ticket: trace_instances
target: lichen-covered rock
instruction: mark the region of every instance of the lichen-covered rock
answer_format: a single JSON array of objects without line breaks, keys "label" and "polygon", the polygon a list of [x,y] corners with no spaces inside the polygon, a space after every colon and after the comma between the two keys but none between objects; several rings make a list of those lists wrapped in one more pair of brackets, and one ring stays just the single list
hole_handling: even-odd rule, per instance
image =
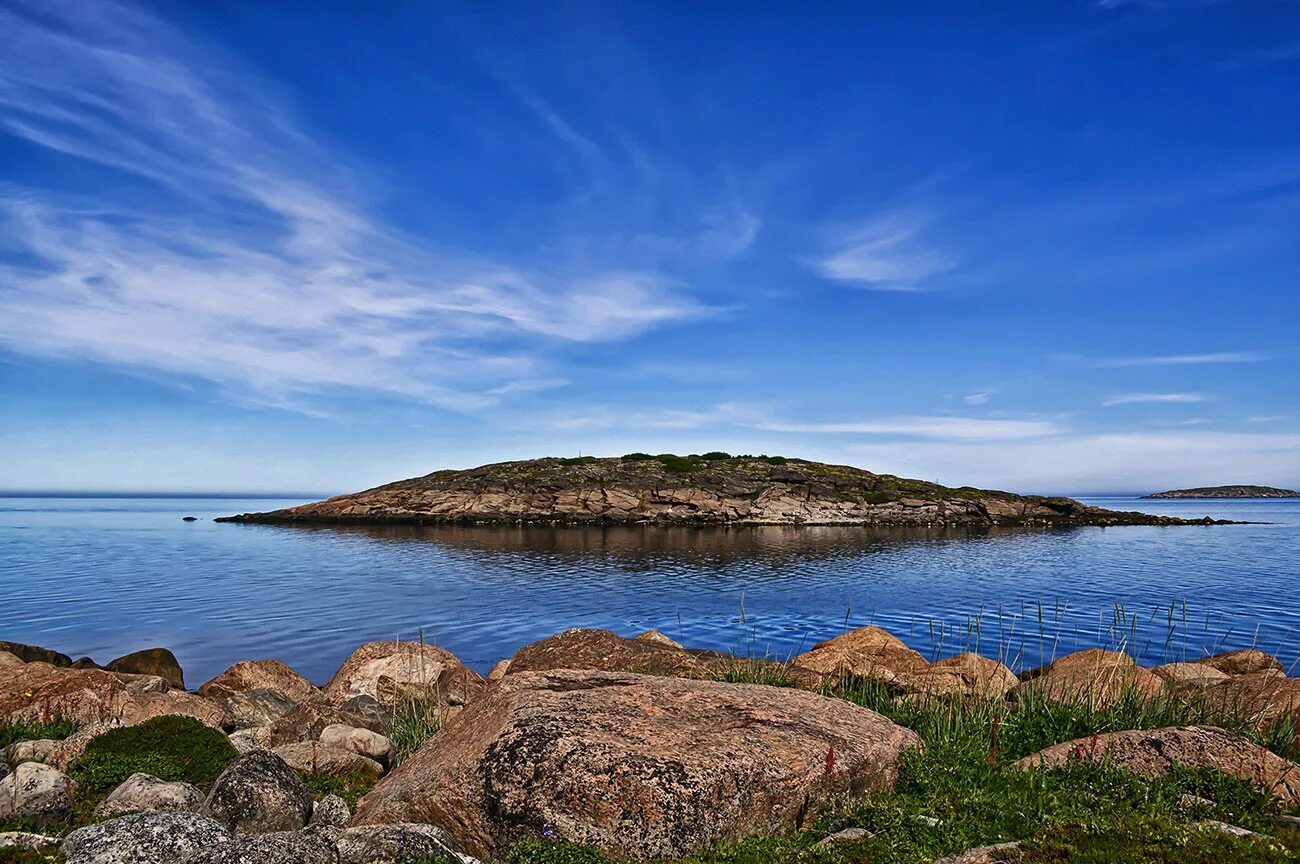
[{"label": "lichen-covered rock", "polygon": [[296,703],[284,694],[270,689],[234,691],[221,701],[231,716],[233,726],[236,730],[259,727],[269,727],[296,707]]},{"label": "lichen-covered rock", "polygon": [[298,705],[271,725],[271,746],[317,740],[323,729],[330,725],[341,724],[382,732],[384,728],[379,722],[383,715],[374,711],[362,712],[350,710],[350,706],[377,704],[372,698],[354,699],[339,705],[332,703],[324,696],[319,696]]},{"label": "lichen-covered rock", "polygon": [[883,629],[873,625],[858,628],[817,644],[810,650],[794,658],[792,664],[830,676],[849,675],[889,682],[901,675],[920,675],[926,672],[929,665],[923,656]]},{"label": "lichen-covered rock", "polygon": [[1241,649],[1220,653],[1204,658],[1198,662],[1219,670],[1229,675],[1238,675],[1268,672],[1285,672],[1282,663],[1275,657],[1265,652],[1254,649]]},{"label": "lichen-covered rock", "polygon": [[240,755],[260,749],[271,749],[272,735],[272,727],[253,727],[233,732],[228,736],[231,743]]},{"label": "lichen-covered rock", "polygon": [[339,856],[333,839],[328,832],[311,829],[305,831],[277,832],[248,837],[238,837],[231,844],[198,852],[185,859],[185,864],[338,864]]},{"label": "lichen-covered rock", "polygon": [[407,861],[420,861],[426,864],[443,861],[447,864],[462,864],[463,859],[453,851],[450,838],[447,833],[432,825],[416,823],[357,826],[344,831],[338,841],[339,864],[403,864]]},{"label": "lichen-covered rock", "polygon": [[652,640],[641,640],[622,637],[608,630],[574,628],[523,647],[516,652],[504,674],[508,677],[526,672],[538,672],[559,669],[582,669],[706,679],[712,677],[708,666],[690,653]]},{"label": "lichen-covered rock", "polygon": [[183,782],[167,782],[146,773],[136,773],[113,790],[94,810],[94,819],[99,820],[137,813],[164,812],[198,812],[202,807],[205,798],[196,786]]},{"label": "lichen-covered rock", "polygon": [[377,779],[383,772],[383,766],[379,763],[349,750],[324,746],[315,742],[299,742],[276,747],[272,751],[296,771],[322,776],[340,776],[352,773],[362,773]]},{"label": "lichen-covered rock", "polygon": [[330,794],[314,802],[310,825],[337,828],[346,828],[351,817],[351,812],[346,802],[338,795]]},{"label": "lichen-covered rock", "polygon": [[394,754],[393,744],[388,737],[372,731],[343,724],[332,724],[321,731],[318,741],[321,746],[350,751],[360,755],[384,766],[390,765]]},{"label": "lichen-covered rock", "polygon": [[1154,667],[1151,671],[1172,686],[1183,685],[1209,685],[1226,679],[1230,676],[1216,667],[1203,663],[1173,662]]},{"label": "lichen-covered rock", "polygon": [[228,766],[212,785],[201,811],[238,835],[300,830],[309,821],[313,802],[309,791],[296,771],[272,751],[258,750],[241,756]]},{"label": "lichen-covered rock", "polygon": [[42,662],[29,661],[20,666],[10,667],[0,677],[0,721],[19,722],[38,722],[70,720],[85,726],[119,716],[123,706],[133,699],[123,682],[111,673],[94,669],[71,669]]},{"label": "lichen-covered rock", "polygon": [[325,696],[337,706],[357,696],[370,696],[391,710],[400,698],[420,698],[450,705],[465,705],[482,690],[485,682],[477,673],[464,666],[458,658],[443,649],[422,643],[372,642],[358,647],[347,659],[324,689]]},{"label": "lichen-covered rock", "polygon": [[355,825],[425,822],[449,830],[471,855],[488,858],[500,855],[521,836],[540,836],[547,825],[568,839],[593,845],[616,856],[679,857],[709,844],[761,832],[781,832],[807,824],[833,796],[855,796],[893,785],[903,751],[923,746],[917,735],[862,707],[794,689],[598,671],[558,670],[506,675],[358,802]]},{"label": "lichen-covered rock", "polygon": [[189,856],[202,850],[224,847],[232,842],[231,834],[217,822],[198,814],[174,812],[158,812],[126,816],[79,829],[69,834],[62,843],[67,864],[160,864],[187,861]]},{"label": "lichen-covered rock", "polygon": [[1117,732],[1056,744],[1017,762],[1019,768],[1057,767],[1078,762],[1104,762],[1151,779],[1170,775],[1176,766],[1217,770],[1251,783],[1287,804],[1300,803],[1300,766],[1237,735],[1215,727],[1190,726]]},{"label": "lichen-covered rock", "polygon": [[1061,702],[1074,702],[1102,705],[1113,703],[1129,693],[1144,698],[1158,697],[1165,692],[1164,680],[1149,670],[1138,666],[1128,654],[1097,649],[1088,649],[1063,656],[1052,663],[1038,675],[1020,683],[1008,693],[1009,698],[1017,701],[1035,695]]},{"label": "lichen-covered rock", "polygon": [[156,647],[134,652],[111,661],[104,667],[111,672],[157,676],[165,680],[170,686],[181,690],[185,689],[182,669],[174,654],[166,648]]},{"label": "lichen-covered rock", "polygon": [[226,698],[237,692],[268,690],[281,694],[293,703],[301,703],[318,695],[320,690],[286,664],[274,659],[238,662],[227,669],[220,675],[199,687],[198,693],[209,698],[218,699]]},{"label": "lichen-covered rock", "polygon": [[56,849],[61,843],[61,839],[31,832],[17,831],[0,832],[0,850],[6,849],[29,852],[42,852]]},{"label": "lichen-covered rock", "polygon": [[684,649],[683,645],[660,631],[653,629],[642,633],[635,638],[639,640],[654,642],[678,649]]},{"label": "lichen-covered rock", "polygon": [[30,740],[18,741],[10,745],[5,752],[5,762],[9,765],[16,765],[25,762],[35,762],[45,764],[50,764],[50,758],[62,741],[54,739],[34,739]]},{"label": "lichen-covered rock", "polygon": [[76,786],[75,782],[60,771],[50,766],[39,763],[28,762],[15,766],[9,774],[0,780],[0,820],[26,820],[39,823],[55,823],[66,822],[71,816]]}]

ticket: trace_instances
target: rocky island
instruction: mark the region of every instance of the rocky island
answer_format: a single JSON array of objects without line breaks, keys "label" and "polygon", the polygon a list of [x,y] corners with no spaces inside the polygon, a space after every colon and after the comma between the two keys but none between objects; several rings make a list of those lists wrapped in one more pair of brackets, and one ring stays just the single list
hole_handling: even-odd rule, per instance
[{"label": "rocky island", "polygon": [[1300,493],[1294,490],[1254,485],[1228,485],[1224,486],[1201,487],[1160,492],[1142,496],[1146,499],[1207,499],[1230,498],[1287,498],[1300,497]]},{"label": "rocky island", "polygon": [[777,456],[732,455],[714,452],[688,456],[634,453],[618,457],[545,458],[492,464],[466,470],[446,470],[292,508],[224,517],[216,521],[259,523],[410,523],[538,523],[561,524],[960,526],[964,527],[1217,524],[1211,518],[1191,520],[1093,507],[1069,498],[1024,495],[966,487],[957,488],[845,466]]}]

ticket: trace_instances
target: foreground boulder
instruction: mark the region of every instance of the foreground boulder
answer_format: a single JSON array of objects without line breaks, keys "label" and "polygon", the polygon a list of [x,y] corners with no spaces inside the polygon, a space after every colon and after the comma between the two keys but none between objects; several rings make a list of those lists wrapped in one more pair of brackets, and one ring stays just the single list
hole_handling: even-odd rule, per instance
[{"label": "foreground boulder", "polygon": [[201,815],[186,813],[159,812],[121,817],[73,831],[64,839],[63,846],[67,864],[157,864],[186,861],[191,854],[214,847],[223,847],[233,842],[230,833],[218,823]]},{"label": "foreground boulder", "polygon": [[1017,762],[1019,768],[1058,767],[1081,762],[1106,762],[1120,769],[1153,779],[1171,774],[1175,766],[1214,769],[1251,783],[1287,804],[1300,803],[1300,766],[1238,736],[1217,727],[1191,726],[1117,732],[1056,744]]},{"label": "foreground boulder", "polygon": [[650,639],[628,639],[607,630],[574,628],[521,648],[514,655],[504,673],[506,677],[526,672],[538,672],[559,669],[581,669],[693,678],[711,678],[708,666],[681,648]]},{"label": "foreground boulder", "polygon": [[819,643],[810,650],[794,658],[792,664],[830,676],[850,675],[870,679],[892,681],[900,675],[919,675],[927,671],[929,665],[923,656],[883,629],[873,625],[859,628]]},{"label": "foreground boulder", "polygon": [[1147,669],[1138,666],[1128,654],[1098,649],[1088,649],[1063,656],[1012,689],[1007,696],[1017,701],[1038,696],[1060,702],[1076,702],[1097,705],[1112,704],[1129,693],[1144,698],[1156,698],[1165,692],[1164,679]]},{"label": "foreground boulder", "polygon": [[203,794],[193,785],[183,782],[167,782],[146,773],[136,773],[114,789],[94,810],[94,818],[98,820],[139,813],[164,812],[199,812],[204,802]]},{"label": "foreground boulder", "polygon": [[185,864],[338,864],[339,856],[333,841],[328,833],[315,830],[270,833],[249,837],[239,837],[228,845],[212,847],[198,852],[184,859]]},{"label": "foreground boulder", "polygon": [[367,696],[375,699],[389,710],[408,697],[450,705],[464,705],[471,701],[485,685],[482,677],[462,664],[460,660],[449,652],[424,643],[372,642],[358,647],[347,659],[324,689],[325,696],[336,706],[358,696]]},{"label": "foreground boulder", "polygon": [[559,670],[508,674],[359,801],[354,825],[426,822],[450,831],[468,853],[485,858],[500,857],[517,839],[554,832],[615,855],[639,858],[680,856],[710,844],[762,832],[780,832],[805,825],[834,796],[855,795],[892,786],[903,751],[923,746],[918,736],[870,710],[801,690],[597,671]]},{"label": "foreground boulder", "polygon": [[111,672],[138,675],[160,676],[171,687],[184,690],[185,686],[182,669],[174,654],[166,648],[157,647],[138,651],[110,661],[104,668]]},{"label": "foreground boulder", "polygon": [[76,784],[64,774],[55,768],[39,763],[24,763],[15,766],[11,773],[0,779],[0,820],[23,820],[41,823],[55,823],[67,821],[71,816]]},{"label": "foreground boulder", "polygon": [[317,688],[287,665],[275,659],[242,661],[228,668],[220,675],[199,687],[198,693],[209,698],[218,699],[228,698],[235,693],[258,690],[275,692],[285,697],[292,703],[301,703],[319,694]]},{"label": "foreground boulder", "polygon": [[445,832],[431,825],[409,824],[361,826],[350,828],[343,832],[337,843],[340,864],[404,864],[408,861],[418,861],[422,864],[441,862],[448,864],[462,864],[463,859],[452,850],[451,840]]},{"label": "foreground boulder", "polygon": [[299,830],[307,824],[312,812],[312,796],[297,772],[271,751],[259,750],[241,756],[229,765],[212,785],[201,811],[232,832],[241,835]]}]

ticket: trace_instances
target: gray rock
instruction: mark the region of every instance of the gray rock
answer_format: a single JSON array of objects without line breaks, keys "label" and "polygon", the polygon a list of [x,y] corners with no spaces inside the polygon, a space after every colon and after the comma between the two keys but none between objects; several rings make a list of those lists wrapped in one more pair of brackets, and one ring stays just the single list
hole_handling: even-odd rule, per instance
[{"label": "gray rock", "polygon": [[70,818],[76,783],[56,769],[40,763],[26,762],[16,766],[9,775],[0,780],[0,819],[23,819],[41,823],[54,823],[65,822]]},{"label": "gray rock", "polygon": [[1015,861],[1020,859],[1018,842],[1008,842],[969,849],[957,855],[935,860],[932,864],[998,864],[1005,861]]},{"label": "gray rock", "polygon": [[346,828],[351,817],[351,812],[346,802],[340,796],[331,794],[322,798],[314,803],[310,824],[314,826],[320,826],[338,828]]},{"label": "gray rock", "polygon": [[182,782],[168,782],[144,773],[136,773],[113,790],[94,810],[94,818],[98,820],[137,813],[162,812],[199,812],[204,802],[203,794],[193,785]]},{"label": "gray rock", "polygon": [[1281,828],[1292,831],[1300,830],[1300,817],[1289,815],[1280,815],[1275,817],[1275,823]]},{"label": "gray rock", "polygon": [[6,761],[11,765],[16,765],[26,762],[33,762],[47,764],[52,753],[60,742],[54,739],[36,739],[16,742],[10,745],[6,752]]},{"label": "gray rock", "polygon": [[43,851],[57,848],[61,842],[60,838],[47,836],[30,832],[14,831],[12,832],[0,832],[0,849],[9,849],[25,851]]},{"label": "gray rock", "polygon": [[351,725],[358,726],[376,731],[381,731],[391,727],[392,715],[376,698],[366,695],[359,695],[348,699],[340,705],[340,712],[356,720]]},{"label": "gray rock", "polygon": [[254,689],[250,690],[232,692],[224,701],[233,718],[236,729],[243,729],[270,726],[294,709],[296,703],[282,693],[268,689]]},{"label": "gray rock", "polygon": [[185,864],[339,864],[339,855],[330,832],[310,829],[303,831],[269,833],[251,837],[238,838],[229,846],[213,848],[199,852],[185,859]]},{"label": "gray rock", "polygon": [[331,724],[321,731],[318,741],[323,746],[351,751],[385,766],[391,765],[394,754],[393,744],[389,738],[376,732],[343,724]]},{"label": "gray rock", "polygon": [[353,827],[343,831],[337,843],[340,864],[403,864],[410,859],[430,863],[441,859],[451,864],[461,864],[465,859],[452,850],[450,838],[445,832],[435,826],[419,823]]},{"label": "gray rock", "polygon": [[1264,839],[1265,835],[1227,823],[1215,820],[1203,820],[1195,824],[1199,827],[1243,838],[1258,839]]},{"label": "gray rock", "polygon": [[229,845],[233,839],[230,833],[214,820],[193,813],[150,813],[126,816],[75,830],[64,839],[63,846],[67,864],[174,864],[199,851]]},{"label": "gray rock", "polygon": [[1178,796],[1177,802],[1180,808],[1187,810],[1192,810],[1213,809],[1215,806],[1215,802],[1200,796],[1195,795],[1188,793],[1184,793]]},{"label": "gray rock", "polygon": [[299,775],[280,757],[267,750],[258,750],[239,757],[225,769],[212,786],[202,811],[238,835],[258,834],[298,830],[308,823],[312,807],[312,797]]},{"label": "gray rock", "polygon": [[270,749],[272,738],[272,731],[270,727],[265,726],[242,729],[234,732],[228,736],[231,743],[241,755],[261,749]]}]

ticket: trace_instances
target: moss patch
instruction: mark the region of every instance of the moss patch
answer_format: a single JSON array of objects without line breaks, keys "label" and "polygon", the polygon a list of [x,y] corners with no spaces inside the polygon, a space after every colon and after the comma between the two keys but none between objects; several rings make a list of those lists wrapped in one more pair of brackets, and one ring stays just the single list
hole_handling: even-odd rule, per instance
[{"label": "moss patch", "polygon": [[190,717],[170,715],[155,718],[137,725],[112,730],[90,741],[84,754],[70,766],[69,775],[81,785],[84,793],[107,792],[138,771],[168,781],[185,781],[201,787],[211,782],[239,755],[224,734]]}]

